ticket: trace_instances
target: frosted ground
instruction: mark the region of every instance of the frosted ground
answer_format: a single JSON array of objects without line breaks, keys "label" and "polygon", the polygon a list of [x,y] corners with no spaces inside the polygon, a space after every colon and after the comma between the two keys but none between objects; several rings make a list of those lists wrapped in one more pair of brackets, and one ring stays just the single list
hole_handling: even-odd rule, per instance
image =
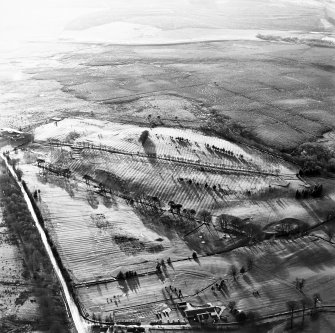
[{"label": "frosted ground", "polygon": [[[10,16],[3,10],[0,15],[4,27],[16,19],[22,29],[1,35],[0,77],[1,103],[0,127],[35,129],[50,129],[56,127],[53,123],[48,125],[52,117],[71,118],[76,117],[91,118],[93,122],[104,121],[137,128],[134,133],[139,134],[138,126],[149,128],[148,116],[160,117],[166,132],[172,127],[178,132],[188,128],[199,131],[224,129],[217,134],[226,137],[241,125],[244,134],[264,145],[290,152],[303,142],[318,140],[328,146],[334,146],[334,45],[334,1],[268,1],[264,0],[224,1],[122,1],[111,2],[100,0],[93,5],[86,1],[74,3],[72,8],[64,10],[64,0],[54,8],[44,5],[37,11],[23,6],[19,12],[13,3]],[[268,306],[268,311],[283,310],[288,297],[299,298],[292,284],[296,276],[305,277],[308,282],[306,292],[320,291],[326,302],[332,303],[331,283],[322,288],[324,282],[331,281],[330,273],[333,266],[332,245],[321,240],[314,242],[309,237],[293,242],[263,245],[254,249],[263,266],[251,276],[251,284],[242,280],[243,288],[232,287],[233,295],[244,309]],[[91,272],[98,276],[117,272],[120,267],[109,252],[102,258],[102,264],[91,254],[105,248],[100,246],[109,240],[110,249],[126,256],[112,244],[109,233],[99,231],[92,218],[93,208],[87,204],[87,189],[72,182],[64,185],[54,175],[48,178],[49,183],[41,182],[36,166],[22,165],[28,182],[32,189],[39,185],[44,196],[46,216],[50,215],[49,226],[55,240],[60,235],[59,246],[67,264],[78,279],[89,280]],[[253,217],[262,225],[289,216],[315,224],[325,218],[325,212],[333,207],[333,180],[326,180],[325,185],[327,196],[321,200],[313,200],[301,205],[293,198],[256,203],[237,203],[225,209],[225,213],[243,218]],[[116,201],[116,209],[107,209],[102,199],[93,194],[89,199],[99,204],[98,211],[122,225],[128,223],[126,231],[134,226],[144,231],[143,223],[128,207]],[[92,314],[100,307],[103,314],[118,310],[103,297],[95,285],[89,289],[77,287],[88,312]],[[170,241],[163,233],[162,238],[166,251],[177,250],[176,257],[187,255],[192,250],[179,241]],[[88,266],[80,255],[82,239],[95,246],[87,247],[91,261]],[[264,285],[265,303],[252,297],[250,288]],[[227,264],[244,264],[244,254],[238,256],[239,250],[223,261]],[[161,282],[155,281],[150,290],[149,298],[162,297]],[[145,227],[149,246],[159,241],[155,231]],[[215,258],[208,261],[214,274],[227,274],[217,270],[217,262]],[[127,315],[141,319],[143,313],[136,306]],[[140,296],[146,300],[146,287],[152,283],[144,280]],[[187,269],[198,271],[198,264],[185,260]],[[212,294],[204,293],[198,304],[214,298]],[[154,318],[156,309],[148,308],[146,320]],[[116,294],[114,283],[109,283],[109,297]],[[69,230],[68,217],[73,221],[70,237],[63,237]],[[92,133],[84,138],[98,142],[96,133]],[[76,251],[67,246],[73,234]],[[122,143],[127,136],[118,135],[115,143]],[[68,185],[74,187],[75,198],[70,197]],[[105,144],[112,142],[113,138],[104,133]],[[75,215],[78,210],[85,211],[85,218]],[[67,203],[69,216],[62,215]],[[81,223],[86,227],[85,232],[79,233]],[[267,36],[269,40],[256,38],[260,34]],[[171,280],[165,282],[174,281],[174,274],[171,269]],[[137,297],[131,293],[131,303]],[[195,292],[192,284],[189,292]],[[264,269],[271,272],[264,275]]]}]

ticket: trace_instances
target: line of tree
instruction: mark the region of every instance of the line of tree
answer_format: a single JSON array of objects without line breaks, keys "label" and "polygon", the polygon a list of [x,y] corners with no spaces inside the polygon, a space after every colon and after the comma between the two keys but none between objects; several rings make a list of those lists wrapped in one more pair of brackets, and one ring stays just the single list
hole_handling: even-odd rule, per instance
[{"label": "line of tree", "polygon": [[121,270],[117,275],[117,277],[116,275],[117,280],[121,281],[126,280],[130,278],[137,277],[137,272],[135,271],[126,271],[124,274]]},{"label": "line of tree", "polygon": [[69,332],[67,318],[65,308],[60,295],[60,287],[53,271],[53,268],[37,230],[22,194],[14,179],[7,174],[1,174],[0,179],[1,190],[0,196],[3,209],[3,218],[8,227],[10,232],[20,243],[23,250],[24,262],[24,270],[23,274],[24,278],[29,279],[33,286],[33,291],[38,301],[41,314],[39,319],[39,323],[35,323],[36,328],[41,328],[45,331],[52,333],[61,332]]},{"label": "line of tree", "polygon": [[286,303],[287,307],[291,314],[290,321],[290,327],[292,330],[293,326],[293,320],[294,312],[300,308],[301,306],[302,312],[302,325],[304,325],[305,313],[307,308],[312,308],[311,312],[310,313],[311,316],[315,316],[317,312],[317,304],[322,301],[321,300],[320,294],[316,293],[314,293],[312,299],[308,297],[304,297],[299,301],[295,301],[291,300]]}]

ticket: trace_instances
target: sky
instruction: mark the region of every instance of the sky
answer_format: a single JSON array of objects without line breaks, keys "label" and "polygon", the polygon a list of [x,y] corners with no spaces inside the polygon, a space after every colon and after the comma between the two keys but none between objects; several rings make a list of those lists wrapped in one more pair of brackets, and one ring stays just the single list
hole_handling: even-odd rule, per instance
[{"label": "sky", "polygon": [[0,40],[10,41],[44,39],[50,39],[59,37],[68,23],[79,17],[96,12],[105,10],[103,9],[132,7],[141,8],[154,8],[158,9],[166,5],[170,6],[174,3],[178,4],[188,3],[198,5],[211,6],[220,0],[0,0]]},{"label": "sky", "polygon": [[108,1],[104,0],[96,0],[92,1],[86,0],[0,0],[0,39],[5,40],[24,40],[31,39],[56,38],[63,30],[65,25],[73,19],[82,15],[88,13],[101,9],[108,6]]},{"label": "sky", "polygon": [[[23,40],[45,40],[55,39],[60,38],[65,28],[72,22],[79,22],[76,19],[97,13],[103,13],[105,9],[115,11],[121,7],[125,13],[124,8],[139,8],[148,9],[156,12],[174,10],[178,13],[178,8],[188,8],[204,8],[205,11],[212,9],[214,14],[218,3],[222,9],[230,3],[238,2],[235,0],[0,0],[0,41],[4,41],[13,42]],[[335,0],[265,0],[266,4],[278,5],[278,3],[291,3],[320,4],[324,2],[335,3]],[[245,0],[244,2],[252,4],[253,0]]]}]

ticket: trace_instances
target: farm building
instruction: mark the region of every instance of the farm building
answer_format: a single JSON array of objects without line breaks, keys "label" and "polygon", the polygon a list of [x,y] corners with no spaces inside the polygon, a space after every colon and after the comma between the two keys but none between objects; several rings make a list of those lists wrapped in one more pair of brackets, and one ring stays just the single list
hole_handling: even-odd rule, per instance
[{"label": "farm building", "polygon": [[188,320],[189,319],[196,319],[199,321],[208,320],[206,319],[215,318],[219,318],[220,314],[222,311],[223,310],[219,307],[209,306],[208,307],[204,307],[202,308],[185,310],[185,314]]}]

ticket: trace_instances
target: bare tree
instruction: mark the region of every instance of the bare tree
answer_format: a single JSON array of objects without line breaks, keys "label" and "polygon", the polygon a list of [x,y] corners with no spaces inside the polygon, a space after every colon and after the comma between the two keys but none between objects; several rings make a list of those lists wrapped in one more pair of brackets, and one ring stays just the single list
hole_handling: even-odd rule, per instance
[{"label": "bare tree", "polygon": [[302,306],[302,326],[304,323],[304,317],[306,308],[310,307],[313,303],[310,298],[305,297],[304,298],[300,300],[300,302]]},{"label": "bare tree", "polygon": [[222,230],[224,231],[226,230],[228,226],[228,222],[226,216],[222,215],[218,216],[216,220],[218,225],[220,225]]},{"label": "bare tree", "polygon": [[289,301],[285,304],[287,304],[287,307],[291,313],[291,330],[293,327],[293,318],[294,310],[297,309],[297,302],[295,301]]},{"label": "bare tree", "polygon": [[313,299],[314,309],[316,309],[317,303],[320,302],[321,302],[321,298],[319,293],[314,293],[313,295]]}]

